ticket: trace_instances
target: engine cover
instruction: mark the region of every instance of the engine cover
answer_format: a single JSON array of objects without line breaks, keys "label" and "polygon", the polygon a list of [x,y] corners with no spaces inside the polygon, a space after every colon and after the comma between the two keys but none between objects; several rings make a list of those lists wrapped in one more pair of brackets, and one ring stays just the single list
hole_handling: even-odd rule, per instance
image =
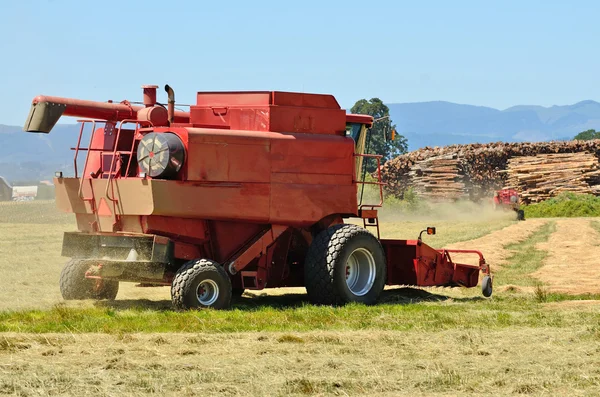
[{"label": "engine cover", "polygon": [[185,148],[183,143],[179,137],[175,134],[166,132],[167,133],[150,133],[144,136],[140,142],[137,151],[137,158],[138,164],[142,172],[146,173],[147,176],[159,179],[171,179],[175,178],[185,162]]}]

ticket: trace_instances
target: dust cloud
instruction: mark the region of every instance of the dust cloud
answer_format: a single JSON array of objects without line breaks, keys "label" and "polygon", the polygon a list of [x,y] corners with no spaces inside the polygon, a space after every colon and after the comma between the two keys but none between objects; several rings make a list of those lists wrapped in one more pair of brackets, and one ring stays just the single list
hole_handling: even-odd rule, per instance
[{"label": "dust cloud", "polygon": [[494,209],[491,203],[483,202],[478,203],[466,200],[450,202],[436,202],[423,199],[412,205],[408,205],[404,203],[397,204],[393,202],[384,204],[383,208],[379,212],[381,222],[424,221],[448,221],[471,222],[493,222],[516,219],[516,214],[513,210]]}]

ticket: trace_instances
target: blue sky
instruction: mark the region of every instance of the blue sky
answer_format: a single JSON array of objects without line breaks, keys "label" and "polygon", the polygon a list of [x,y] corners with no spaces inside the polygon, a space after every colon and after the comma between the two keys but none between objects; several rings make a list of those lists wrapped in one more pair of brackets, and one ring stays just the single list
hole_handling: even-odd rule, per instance
[{"label": "blue sky", "polygon": [[[100,100],[141,100],[141,84],[169,84],[175,88],[178,102],[193,103],[195,92],[202,90],[287,90],[334,94],[343,107],[348,108],[359,98],[378,97],[388,103],[440,100],[504,108],[517,104],[564,105],[587,99],[600,100],[600,53],[598,49],[600,1],[402,1],[211,1],[152,1],[0,0],[0,78],[3,93],[0,97],[0,124],[23,125],[32,97],[41,94]],[[166,101],[162,91],[158,99]]]}]

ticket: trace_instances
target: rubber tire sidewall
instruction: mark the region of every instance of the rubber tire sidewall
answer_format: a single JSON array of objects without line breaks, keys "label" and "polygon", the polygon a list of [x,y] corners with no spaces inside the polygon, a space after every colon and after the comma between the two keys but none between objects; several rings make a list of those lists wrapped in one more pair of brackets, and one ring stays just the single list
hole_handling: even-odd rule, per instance
[{"label": "rubber tire sidewall", "polygon": [[85,273],[94,262],[83,259],[71,259],[65,265],[61,272],[59,284],[63,299],[68,300],[81,300],[90,299],[101,300],[105,299],[110,300],[114,300],[118,294],[119,282],[112,280],[98,280],[102,282],[101,289],[96,290],[95,286],[97,281],[93,279],[85,279]]},{"label": "rubber tire sidewall", "polygon": [[[334,273],[334,288],[338,290],[340,294],[346,302],[356,302],[370,305],[376,303],[385,285],[386,274],[385,258],[380,244],[375,238],[365,234],[359,234],[350,238],[339,252],[338,257],[335,262]],[[347,261],[353,251],[360,248],[364,248],[370,252],[375,262],[375,268],[376,274],[375,279],[371,288],[365,295],[358,296],[351,292],[346,281],[346,267]]]},{"label": "rubber tire sidewall", "polygon": [[[229,276],[223,268],[217,263],[213,261],[204,259],[190,261],[183,265],[178,271],[173,281],[171,290],[172,300],[175,307],[181,309],[200,309],[204,308],[225,309],[229,308],[231,304],[232,294],[231,282]],[[219,291],[219,295],[216,301],[212,305],[208,306],[202,305],[197,298],[197,289],[200,283],[208,279],[212,280],[218,285]]]},{"label": "rubber tire sidewall", "polygon": [[[311,301],[316,304],[339,305],[355,302],[370,305],[376,303],[385,286],[387,266],[383,249],[378,239],[365,229],[356,225],[346,224],[333,226],[321,232],[313,241],[309,249],[305,266],[305,285]],[[375,262],[376,276],[370,291],[362,296],[358,296],[351,292],[346,282],[346,263],[351,253],[358,248],[366,248],[371,254]]]},{"label": "rubber tire sidewall", "polygon": [[493,282],[491,277],[487,275],[483,277],[482,282],[482,293],[484,297],[491,297],[493,292]]},{"label": "rubber tire sidewall", "polygon": [[83,300],[92,298],[91,287],[91,280],[85,278],[85,274],[90,266],[89,262],[79,259],[71,259],[66,263],[61,272],[59,284],[61,293],[64,300]]}]

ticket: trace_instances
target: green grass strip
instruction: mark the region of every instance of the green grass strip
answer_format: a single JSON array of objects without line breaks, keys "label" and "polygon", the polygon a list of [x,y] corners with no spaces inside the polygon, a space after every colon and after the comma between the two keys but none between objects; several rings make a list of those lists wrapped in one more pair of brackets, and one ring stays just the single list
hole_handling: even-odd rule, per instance
[{"label": "green grass strip", "polygon": [[570,192],[565,192],[555,197],[539,203],[529,205],[524,207],[525,215],[526,218],[571,217],[596,217],[600,216],[600,197],[588,194],[578,194]]},{"label": "green grass strip", "polygon": [[424,295],[410,303],[393,303],[393,299],[404,292],[396,292],[392,295],[388,294],[388,302],[374,307],[354,304],[337,308],[301,304],[294,307],[277,307],[277,299],[270,298],[270,305],[263,302],[260,306],[240,305],[235,309],[226,311],[207,310],[180,312],[169,310],[141,309],[116,309],[110,306],[90,308],[73,308],[58,306],[46,311],[38,310],[0,313],[0,332],[22,332],[43,333],[54,332],[85,333],[99,333],[202,332],[221,333],[263,331],[357,330],[377,330],[424,331],[452,329],[523,327],[568,327],[574,321],[584,324],[597,324],[600,319],[600,314],[571,311],[546,311],[533,296],[521,295],[517,296],[507,295],[486,299],[480,297],[450,298],[421,291]]},{"label": "green grass strip", "polygon": [[494,285],[501,285],[534,286],[539,285],[539,281],[529,275],[539,269],[543,264],[544,259],[547,257],[547,251],[537,250],[536,245],[547,241],[552,233],[556,232],[556,225],[554,221],[550,221],[545,224],[529,238],[521,242],[509,245],[504,248],[514,252],[507,260],[508,264],[503,267],[495,274]]}]

